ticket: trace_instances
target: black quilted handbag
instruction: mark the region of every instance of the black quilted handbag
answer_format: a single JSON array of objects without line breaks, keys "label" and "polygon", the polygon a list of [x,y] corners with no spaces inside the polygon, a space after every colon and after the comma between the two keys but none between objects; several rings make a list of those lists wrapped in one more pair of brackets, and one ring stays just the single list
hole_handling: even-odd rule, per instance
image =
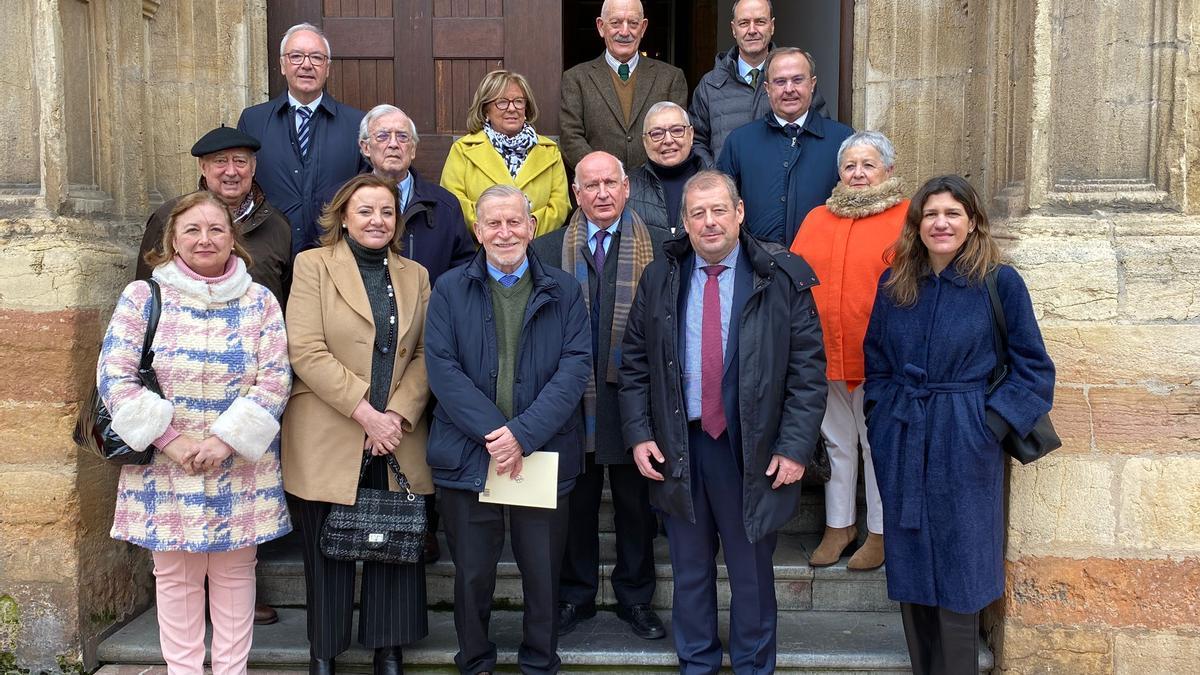
[{"label": "black quilted handbag", "polygon": [[[93,386],[89,400],[81,404],[73,435],[74,442],[107,461],[122,465],[144,465],[150,462],[154,449],[152,445],[140,451],[132,449],[112,429],[112,417],[100,397],[97,386]],[[138,368],[138,377],[144,387],[161,396],[161,388],[153,367],[154,353],[151,348],[161,314],[161,292],[157,281],[150,279],[148,283],[151,290],[151,305]]]},{"label": "black quilted handbag", "polygon": [[[1006,453],[1024,464],[1028,464],[1044,456],[1062,445],[1060,438],[1055,430],[1048,414],[1044,414],[1037,420],[1033,429],[1026,437],[1020,437],[1012,428],[1000,442]],[[993,269],[985,278],[994,323],[993,340],[997,358],[997,363],[988,388],[988,394],[1001,384],[1009,372],[1008,355],[1007,323],[996,284],[997,271]]]},{"label": "black quilted handbag", "polygon": [[831,478],[831,464],[824,438],[819,433],[812,458],[805,468],[805,472],[801,480],[803,484],[811,486],[824,486]]},{"label": "black quilted handbag", "polygon": [[[331,559],[345,561],[369,561],[387,563],[416,563],[421,562],[426,528],[425,496],[413,493],[393,454],[383,456],[400,487],[400,491],[358,487],[355,505],[333,505],[321,531],[320,544],[322,554]],[[366,451],[360,473],[360,481],[373,457]]]}]

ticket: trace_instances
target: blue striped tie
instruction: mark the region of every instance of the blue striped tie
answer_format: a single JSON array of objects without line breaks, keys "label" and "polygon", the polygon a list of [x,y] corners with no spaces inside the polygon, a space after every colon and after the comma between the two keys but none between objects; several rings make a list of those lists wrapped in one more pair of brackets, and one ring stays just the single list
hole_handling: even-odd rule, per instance
[{"label": "blue striped tie", "polygon": [[300,118],[300,125],[297,133],[299,144],[301,157],[306,157],[310,145],[312,128],[312,112],[307,106],[295,106],[295,112]]}]

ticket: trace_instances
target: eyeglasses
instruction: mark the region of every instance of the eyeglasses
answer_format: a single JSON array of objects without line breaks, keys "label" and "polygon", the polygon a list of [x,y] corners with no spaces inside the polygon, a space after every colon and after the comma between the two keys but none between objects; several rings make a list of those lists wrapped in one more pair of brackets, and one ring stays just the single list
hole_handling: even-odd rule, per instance
[{"label": "eyeglasses", "polygon": [[306,57],[314,68],[318,68],[322,66],[329,60],[328,56],[322,53],[312,53],[290,52],[284,55],[290,64],[297,66],[302,65]]},{"label": "eyeglasses", "polygon": [[412,136],[408,131],[398,130],[393,131],[385,130],[381,130],[374,133],[372,137],[377,143],[384,144],[388,143],[393,136],[399,144],[406,144],[412,140]]},{"label": "eyeglasses", "polygon": [[518,111],[522,111],[526,108],[527,102],[525,98],[518,97],[513,99],[497,98],[490,102],[499,110],[506,111],[511,107]]},{"label": "eyeglasses", "polygon": [[622,185],[622,181],[611,179],[605,179],[607,180],[590,182],[581,186],[582,190],[589,194],[598,194],[602,187],[608,192],[614,192]]},{"label": "eyeglasses", "polygon": [[769,81],[772,86],[778,89],[785,88],[789,83],[798,88],[803,86],[809,79],[809,77],[805,75],[797,75],[789,79],[787,78],[776,78]]},{"label": "eyeglasses", "polygon": [[675,125],[666,128],[658,127],[654,128],[642,134],[648,136],[652,141],[657,143],[664,141],[668,133],[673,139],[681,139],[685,134],[687,129],[691,128],[691,125]]}]

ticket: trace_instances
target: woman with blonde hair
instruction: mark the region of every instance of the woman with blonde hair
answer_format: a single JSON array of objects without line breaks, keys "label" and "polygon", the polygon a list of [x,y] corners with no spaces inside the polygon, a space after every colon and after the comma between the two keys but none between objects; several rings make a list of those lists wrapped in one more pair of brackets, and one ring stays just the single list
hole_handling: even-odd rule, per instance
[{"label": "woman with blonde hair", "polygon": [[526,194],[531,203],[532,215],[537,219],[535,237],[562,227],[570,209],[566,172],[558,146],[553,140],[537,134],[532,125],[538,119],[538,109],[531,87],[524,76],[508,70],[495,70],[484,76],[474,95],[467,118],[468,135],[461,137],[452,145],[441,175],[441,185],[458,198],[469,230],[473,230],[476,214],[476,201],[483,191],[495,184],[513,185]]},{"label": "woman with blonde hair", "polygon": [[[289,351],[296,380],[283,422],[283,480],[303,543],[311,674],[333,674],[336,657],[350,646],[356,562],[326,558],[320,544],[321,532],[334,504],[355,505],[359,487],[397,490],[397,483],[388,470],[390,454],[415,493],[428,495],[434,490],[425,457],[426,425],[424,411],[429,396],[424,359],[424,323],[430,288],[426,269],[399,255],[398,198],[394,183],[371,174],[359,174],[345,183],[325,208],[319,222],[324,231],[320,247],[297,255],[287,317]],[[402,647],[428,634],[424,564],[398,564],[364,561],[357,640],[374,651],[374,674],[402,673]]]},{"label": "woman with blonde hair", "polygon": [[161,396],[141,383],[137,370],[154,298],[150,283],[136,280],[123,290],[106,331],[97,369],[98,390],[112,417],[112,428],[132,449],[154,448],[149,464],[122,466],[111,536],[152,550],[161,651],[171,673],[202,675],[205,656],[205,580],[213,628],[211,665],[214,675],[245,674],[253,630],[257,544],[283,536],[291,529],[280,476],[278,424],[291,383],[284,323],[279,304],[270,290],[252,281],[246,269],[249,261],[226,205],[207,190],[183,196],[170,212],[160,246],[145,256],[161,298],[160,316],[152,347]]},{"label": "woman with blonde hair", "polygon": [[[1055,369],[1045,349],[1026,286],[1016,271],[1003,263],[978,194],[963,177],[942,175],[925,183],[912,198],[890,268],[882,275],[864,342],[867,425],[883,507],[888,596],[899,603],[914,674],[978,673],[978,612],[1004,593],[1004,453],[1000,441],[1011,432],[1025,438],[1052,405]],[[997,354],[989,284],[994,284],[1007,322],[1007,354]],[[1007,375],[991,380],[998,362],[1008,362]]]}]

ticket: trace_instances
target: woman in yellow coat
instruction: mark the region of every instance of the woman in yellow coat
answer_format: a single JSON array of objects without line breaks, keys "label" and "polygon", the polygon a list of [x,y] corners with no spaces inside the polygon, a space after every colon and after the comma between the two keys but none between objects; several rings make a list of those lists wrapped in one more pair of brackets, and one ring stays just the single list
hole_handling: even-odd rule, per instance
[{"label": "woman in yellow coat", "polygon": [[441,175],[441,185],[459,199],[468,228],[473,232],[476,200],[483,191],[496,184],[512,185],[522,190],[531,201],[532,214],[537,220],[536,237],[563,226],[570,209],[566,172],[558,146],[553,140],[536,134],[532,125],[538,118],[538,108],[527,80],[519,73],[497,69],[485,75],[476,91],[468,113],[467,128],[471,133],[459,139],[452,145]]}]

